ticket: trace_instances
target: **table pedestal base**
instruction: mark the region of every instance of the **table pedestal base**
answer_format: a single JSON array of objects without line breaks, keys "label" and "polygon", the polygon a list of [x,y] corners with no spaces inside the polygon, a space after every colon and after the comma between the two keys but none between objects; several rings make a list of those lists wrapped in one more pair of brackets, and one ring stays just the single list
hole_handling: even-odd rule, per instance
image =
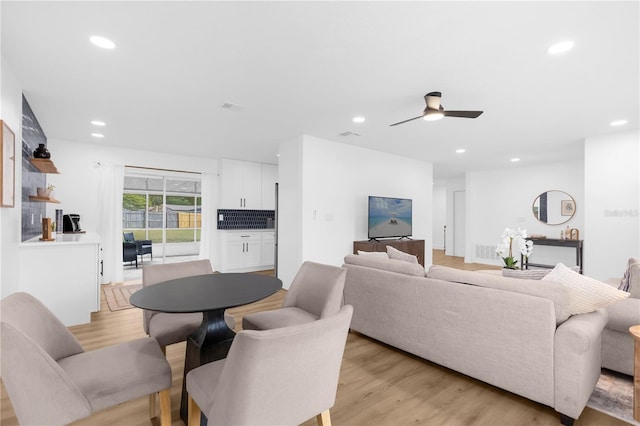
[{"label": "table pedestal base", "polygon": [[[203,321],[198,329],[187,339],[180,411],[180,418],[188,425],[188,394],[186,390],[186,375],[191,370],[207,363],[226,358],[228,352],[231,346],[235,334],[227,325],[224,319],[224,310],[203,312]],[[206,425],[206,421],[201,423]]]}]

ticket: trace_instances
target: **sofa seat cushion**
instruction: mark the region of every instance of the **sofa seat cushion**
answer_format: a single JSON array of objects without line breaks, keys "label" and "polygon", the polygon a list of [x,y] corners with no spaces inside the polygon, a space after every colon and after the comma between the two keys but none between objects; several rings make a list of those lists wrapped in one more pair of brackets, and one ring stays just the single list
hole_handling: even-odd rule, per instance
[{"label": "sofa seat cushion", "polygon": [[425,277],[425,269],[418,263],[412,263],[395,259],[373,258],[370,256],[348,255],[344,257],[345,264],[350,264],[398,273],[407,275]]},{"label": "sofa seat cushion", "polygon": [[171,369],[155,338],[140,339],[92,351],[69,356],[58,361],[59,365],[70,377],[90,403],[93,411],[116,405],[130,400],[157,392],[171,387]]},{"label": "sofa seat cushion", "polygon": [[606,306],[606,309],[609,315],[609,319],[607,324],[607,328],[613,330],[621,332],[626,334],[629,333],[629,328],[640,323],[640,299],[628,298]]},{"label": "sofa seat cushion", "polygon": [[438,265],[432,265],[427,272],[427,277],[447,281],[498,289],[508,291],[549,299],[553,302],[556,319],[556,324],[560,324],[568,319],[570,315],[569,310],[569,297],[566,290],[561,286],[542,280],[514,279],[497,275],[472,271],[466,271]]},{"label": "sofa seat cushion", "polygon": [[574,315],[592,312],[628,297],[629,293],[624,292],[608,285],[602,282],[573,271],[560,262],[548,275],[541,280],[543,282],[557,283],[567,290],[569,298],[569,314]]}]

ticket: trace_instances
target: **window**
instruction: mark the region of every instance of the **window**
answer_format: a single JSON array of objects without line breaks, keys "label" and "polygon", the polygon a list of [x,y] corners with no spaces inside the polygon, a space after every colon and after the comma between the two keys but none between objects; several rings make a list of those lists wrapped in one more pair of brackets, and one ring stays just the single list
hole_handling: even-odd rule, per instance
[{"label": "window", "polygon": [[141,170],[133,168],[127,168],[125,173],[123,201],[123,232],[133,232],[136,239],[148,239],[154,243],[154,258],[162,256],[197,255],[199,251],[199,244],[201,233],[201,183],[199,175],[187,176],[170,172],[153,171],[148,174]]}]

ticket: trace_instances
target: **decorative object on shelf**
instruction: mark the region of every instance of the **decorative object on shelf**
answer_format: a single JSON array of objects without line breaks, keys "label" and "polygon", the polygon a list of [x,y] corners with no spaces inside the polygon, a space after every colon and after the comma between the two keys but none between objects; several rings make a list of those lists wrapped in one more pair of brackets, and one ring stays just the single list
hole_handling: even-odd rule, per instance
[{"label": "decorative object on shelf", "polygon": [[14,207],[15,203],[15,136],[4,120],[0,120],[2,127],[0,134],[0,201],[0,207]]},{"label": "decorative object on shelf", "polygon": [[34,150],[33,155],[34,158],[43,159],[48,159],[52,156],[51,155],[47,148],[46,148],[44,143],[40,143],[36,149]]},{"label": "decorative object on shelf", "polygon": [[[534,200],[532,208],[532,213],[537,220],[549,225],[557,225],[564,224],[572,218],[576,210],[576,203],[572,196],[563,191],[555,190],[550,190],[542,193]],[[564,238],[569,238],[565,234]]]},{"label": "decorative object on shelf", "polygon": [[38,197],[45,198],[49,198],[53,197],[51,195],[53,191],[55,188],[55,186],[50,184],[45,188],[39,187],[36,189],[37,195]]},{"label": "decorative object on shelf", "polygon": [[46,217],[42,219],[42,236],[39,240],[46,241],[53,241],[56,239],[52,237],[52,233],[53,229],[51,218]]},{"label": "decorative object on shelf", "polygon": [[564,231],[564,239],[571,239],[571,228],[567,225]]},{"label": "decorative object on shelf", "polygon": [[522,256],[526,258],[530,255],[533,249],[533,243],[531,240],[527,240],[527,231],[519,228],[516,230],[506,228],[502,235],[502,241],[497,245],[496,254],[501,257],[505,264],[504,268],[514,270],[519,268],[517,265],[518,261],[513,256],[513,242],[516,241],[519,250]]},{"label": "decorative object on shelf", "polygon": [[576,228],[572,228],[570,232],[570,239],[573,240],[579,240],[579,230]]}]

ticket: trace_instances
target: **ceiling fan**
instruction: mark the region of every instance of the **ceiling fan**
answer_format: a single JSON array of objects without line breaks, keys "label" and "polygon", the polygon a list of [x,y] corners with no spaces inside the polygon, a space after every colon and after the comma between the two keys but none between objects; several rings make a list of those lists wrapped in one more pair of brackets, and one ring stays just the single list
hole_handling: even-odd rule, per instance
[{"label": "ceiling fan", "polygon": [[421,118],[428,121],[433,121],[438,120],[444,117],[476,118],[481,115],[484,111],[454,111],[444,110],[443,106],[440,104],[441,92],[430,92],[424,96],[426,106],[421,116],[416,117],[392,124],[389,126],[394,126]]}]

